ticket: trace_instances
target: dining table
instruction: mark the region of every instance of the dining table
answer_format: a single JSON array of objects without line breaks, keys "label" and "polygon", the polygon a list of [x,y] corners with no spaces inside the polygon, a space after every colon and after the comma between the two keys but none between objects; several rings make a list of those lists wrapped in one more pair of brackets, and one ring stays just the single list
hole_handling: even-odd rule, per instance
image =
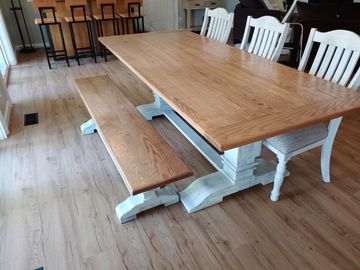
[{"label": "dining table", "polygon": [[360,109],[360,93],[286,66],[243,51],[230,45],[222,44],[186,30],[164,32],[154,32],[127,35],[100,37],[99,41],[152,90],[154,103],[141,105],[137,108],[147,120],[163,115],[187,138],[216,169],[213,173],[198,178],[179,193],[181,202],[189,213],[197,211],[222,201],[224,197],[259,184],[267,184],[273,182],[277,162],[261,158],[262,141],[268,138],[315,124],[325,122]]}]

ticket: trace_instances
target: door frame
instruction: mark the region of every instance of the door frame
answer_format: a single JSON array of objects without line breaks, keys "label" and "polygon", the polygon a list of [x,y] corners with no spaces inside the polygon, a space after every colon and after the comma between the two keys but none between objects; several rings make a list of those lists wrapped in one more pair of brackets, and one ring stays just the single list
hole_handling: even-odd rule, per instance
[{"label": "door frame", "polygon": [[1,112],[0,110],[0,140],[5,139],[8,137],[9,131],[8,125],[9,125],[11,111],[12,105],[10,98],[8,94],[7,89],[5,82],[2,77],[1,75],[0,77],[0,91],[3,92],[4,96],[5,99],[6,97],[6,103],[4,112]]}]

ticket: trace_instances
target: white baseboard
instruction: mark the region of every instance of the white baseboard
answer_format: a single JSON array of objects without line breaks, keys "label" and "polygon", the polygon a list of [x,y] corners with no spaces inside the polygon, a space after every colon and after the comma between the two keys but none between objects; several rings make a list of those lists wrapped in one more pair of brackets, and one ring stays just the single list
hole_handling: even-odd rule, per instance
[{"label": "white baseboard", "polygon": [[[31,45],[33,46],[31,47],[36,48],[44,48],[44,44],[42,43],[36,43]],[[23,47],[22,45],[16,45],[15,47],[16,51],[20,51]],[[50,45],[50,43],[47,42],[46,45],[48,48]],[[30,47],[30,44],[29,44],[24,45]]]}]

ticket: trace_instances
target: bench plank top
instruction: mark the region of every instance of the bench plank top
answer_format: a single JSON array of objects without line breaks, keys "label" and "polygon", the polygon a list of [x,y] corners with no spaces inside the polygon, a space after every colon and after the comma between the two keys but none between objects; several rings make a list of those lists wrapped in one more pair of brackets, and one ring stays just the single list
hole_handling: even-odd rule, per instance
[{"label": "bench plank top", "polygon": [[172,182],[191,176],[192,173],[181,159],[176,153],[153,127],[143,117],[115,84],[111,80],[107,75],[77,79],[75,83],[82,98],[89,112],[96,124],[97,129],[122,177],[130,193],[134,195],[159,187],[162,187]]}]

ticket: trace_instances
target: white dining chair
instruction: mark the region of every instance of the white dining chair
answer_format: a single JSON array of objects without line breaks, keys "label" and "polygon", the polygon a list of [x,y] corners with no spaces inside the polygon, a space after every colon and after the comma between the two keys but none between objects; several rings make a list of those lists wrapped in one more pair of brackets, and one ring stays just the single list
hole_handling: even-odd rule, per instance
[{"label": "white dining chair", "polygon": [[200,35],[205,36],[210,39],[215,40],[222,43],[227,43],[231,30],[233,25],[234,13],[229,13],[223,8],[217,8],[213,10],[206,8],[203,22],[201,30]]},{"label": "white dining chair", "polygon": [[[250,16],[248,16],[240,49],[244,50],[248,52],[265,58],[274,61],[278,61],[286,39],[289,28],[289,24],[279,22],[275,17],[269,16],[265,16],[255,19]],[[250,33],[253,28],[253,33],[250,41],[249,39]]]},{"label": "white dining chair", "polygon": [[[319,47],[310,69],[309,74],[325,79],[342,86],[346,86],[352,91],[358,90],[360,83],[360,68],[354,73],[356,67],[359,61],[360,51],[360,36],[352,32],[343,30],[336,30],[324,33],[320,32],[313,28],[310,33],[306,47],[298,68],[299,71],[304,71],[308,63],[309,57],[315,43],[320,43]],[[330,182],[330,161],[332,148],[334,140],[342,119],[342,116],[330,121],[328,125],[318,124],[267,139],[263,142],[265,146],[277,155],[278,163],[274,180],[274,185],[270,197],[272,201],[277,201],[280,194],[280,189],[285,175],[287,162],[294,156],[317,147],[322,146],[321,157],[321,165],[322,177],[324,182]]]}]

